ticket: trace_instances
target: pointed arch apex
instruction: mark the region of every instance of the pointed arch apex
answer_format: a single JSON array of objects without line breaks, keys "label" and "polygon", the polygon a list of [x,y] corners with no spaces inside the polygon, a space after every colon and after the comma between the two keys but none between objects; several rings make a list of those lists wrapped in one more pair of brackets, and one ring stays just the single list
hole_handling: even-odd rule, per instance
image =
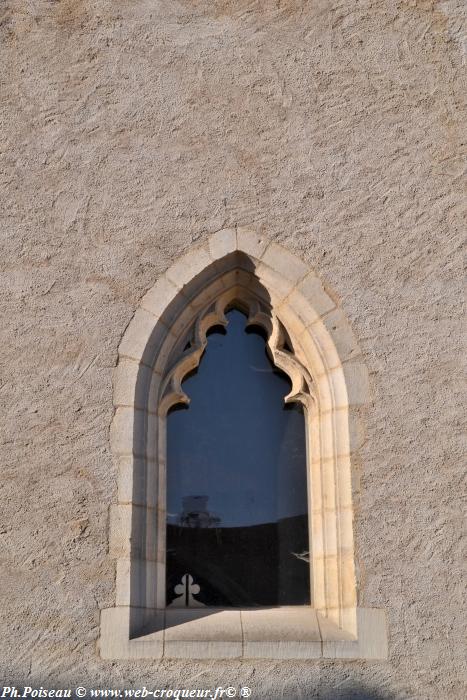
[{"label": "pointed arch apex", "polygon": [[310,270],[307,264],[291,251],[277,242],[270,240],[264,235],[252,228],[244,227],[223,229],[211,235],[207,244],[212,261],[216,261],[231,253],[239,252],[249,256],[254,263],[263,262],[289,280],[296,283],[306,276]]}]

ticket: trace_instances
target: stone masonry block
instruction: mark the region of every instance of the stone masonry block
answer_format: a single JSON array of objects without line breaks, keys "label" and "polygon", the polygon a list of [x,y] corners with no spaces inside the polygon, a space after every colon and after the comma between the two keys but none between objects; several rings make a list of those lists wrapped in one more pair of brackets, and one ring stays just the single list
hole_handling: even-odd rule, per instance
[{"label": "stone masonry block", "polygon": [[217,232],[211,235],[209,239],[209,248],[210,254],[213,260],[217,260],[233,252],[237,249],[237,245],[236,230],[232,228],[228,228]]},{"label": "stone masonry block", "polygon": [[319,317],[329,312],[335,308],[335,303],[326,292],[321,281],[314,273],[309,273],[298,285],[296,290],[305,297],[311,305],[317,317]]},{"label": "stone masonry block", "polygon": [[135,498],[134,487],[135,458],[131,455],[125,455],[116,459],[116,462],[118,470],[118,502],[122,504],[128,504],[132,502],[141,502],[137,498],[144,498],[144,493],[138,493]]},{"label": "stone masonry block", "polygon": [[145,411],[128,407],[118,407],[115,412],[110,431],[110,443],[113,454],[117,456],[133,454],[137,456],[144,456],[146,449],[146,431],[147,415]]},{"label": "stone masonry block", "polygon": [[207,247],[203,246],[192,250],[183,256],[166,271],[166,277],[180,289],[200,273],[213,262]]},{"label": "stone masonry block", "polygon": [[130,574],[131,562],[129,558],[118,558],[116,566],[116,606],[128,606],[131,602],[131,579]]},{"label": "stone masonry block", "polygon": [[157,281],[151,289],[146,293],[141,302],[141,306],[150,312],[156,317],[160,317],[168,306],[173,300],[179,291],[178,286],[168,278],[166,274],[163,274]]},{"label": "stone masonry block", "polygon": [[349,407],[348,411],[349,431],[349,444],[350,452],[355,452],[359,450],[365,442],[366,436],[366,424],[360,408],[354,404],[353,406]]},{"label": "stone masonry block", "polygon": [[[351,411],[351,407],[363,406],[371,400],[367,367],[359,362],[347,362],[318,377],[315,383],[319,396],[321,412],[324,420],[329,410],[348,408],[351,412],[348,420],[350,436],[350,449],[355,450],[360,447],[364,439],[364,428],[360,415]],[[344,426],[343,421],[347,423],[347,416],[339,415],[338,420],[340,425]],[[343,411],[337,410],[338,415]]]},{"label": "stone masonry block", "polygon": [[109,543],[109,553],[112,558],[130,558],[132,527],[132,506],[129,504],[119,505],[114,505],[110,507],[110,519],[109,530],[110,534]]},{"label": "stone masonry block", "polygon": [[347,640],[343,641],[337,640],[323,641],[323,658],[368,659],[387,659],[388,655],[387,629],[385,611],[377,609],[357,608],[357,619],[358,639],[354,641]]},{"label": "stone masonry block", "polygon": [[256,268],[255,275],[268,292],[275,303],[280,304],[290,293],[294,287],[294,283],[286,278],[279,275],[267,265],[261,262]]},{"label": "stone masonry block", "polygon": [[[135,660],[142,659],[162,659],[164,647],[163,640],[163,625],[164,613],[153,611],[148,612],[124,606],[101,610],[101,633],[99,641],[99,651],[102,659],[131,659]],[[149,633],[142,637],[135,639],[130,639],[130,632],[131,626],[139,628],[146,626]]]},{"label": "stone masonry block", "polygon": [[237,227],[237,246],[238,250],[258,260],[261,258],[269,243],[269,240],[262,234],[252,228],[244,227]]},{"label": "stone masonry block", "polygon": [[291,315],[296,315],[301,322],[301,327],[297,327],[298,334],[301,335],[304,328],[308,326],[321,317],[316,312],[308,298],[303,295],[297,288],[294,288],[284,302],[284,306],[286,306],[293,311]]},{"label": "stone masonry block", "polygon": [[122,406],[134,406],[141,409],[146,409],[148,400],[148,390],[152,377],[152,370],[145,365],[141,365],[133,359],[121,358],[117,366],[114,371],[114,391],[113,398],[115,407]]},{"label": "stone masonry block", "polygon": [[[134,409],[126,407],[121,407],[116,409],[111,425],[110,432],[110,443],[113,454],[118,455],[127,455],[133,453],[134,443]],[[141,446],[142,450],[140,454],[143,452],[144,446]]]},{"label": "stone masonry block", "polygon": [[363,363],[357,362],[345,362],[342,366],[342,370],[344,374],[349,406],[356,406],[365,404],[370,401],[370,392],[369,377],[367,367]]},{"label": "stone masonry block", "polygon": [[309,272],[309,268],[305,263],[292,253],[276,243],[271,243],[262,256],[262,261],[282,277],[296,284]]},{"label": "stone masonry block", "polygon": [[319,658],[321,654],[321,639],[315,611],[310,608],[296,609],[288,608],[271,610],[265,609],[241,611],[242,626],[244,639],[244,658],[269,658],[282,659]]},{"label": "stone masonry block", "polygon": [[341,363],[358,356],[362,354],[358,345],[357,340],[344,314],[339,308],[326,315],[322,320],[324,325],[332,338],[335,347]]},{"label": "stone masonry block", "polygon": [[99,651],[101,659],[125,659],[130,657],[129,624],[130,611],[128,607],[101,609],[100,618],[100,628]]},{"label": "stone masonry block", "polygon": [[240,611],[219,611],[213,614],[208,611],[183,609],[178,610],[166,609],[165,656],[176,658],[237,658],[242,656],[242,630],[240,616]]},{"label": "stone masonry block", "polygon": [[157,504],[157,474],[154,479],[153,474],[156,470],[154,463],[147,463],[145,459],[130,455],[126,455],[117,459],[118,471],[118,501],[122,504],[127,504],[132,503],[140,506],[155,507]]},{"label": "stone masonry block", "polygon": [[149,311],[139,308],[136,312],[124,335],[119,347],[119,355],[132,358],[138,361],[143,361],[155,351],[159,345],[166,332],[166,329],[162,330],[160,323]]}]

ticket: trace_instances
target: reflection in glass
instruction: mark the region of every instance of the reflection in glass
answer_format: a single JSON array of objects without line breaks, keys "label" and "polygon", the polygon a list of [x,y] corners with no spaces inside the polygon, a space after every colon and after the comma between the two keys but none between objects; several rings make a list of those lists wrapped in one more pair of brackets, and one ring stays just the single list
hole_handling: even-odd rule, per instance
[{"label": "reflection in glass", "polygon": [[183,387],[191,400],[190,407],[171,410],[167,423],[167,604],[230,607],[309,604],[308,523],[306,468],[305,425],[302,408],[298,404],[284,405],[283,398],[290,390],[290,383],[286,376],[273,366],[266,353],[265,340],[258,331],[245,328],[246,318],[240,311],[232,310],[227,315],[228,322],[227,332],[216,328],[209,335],[207,348],[196,373],[185,380]]}]

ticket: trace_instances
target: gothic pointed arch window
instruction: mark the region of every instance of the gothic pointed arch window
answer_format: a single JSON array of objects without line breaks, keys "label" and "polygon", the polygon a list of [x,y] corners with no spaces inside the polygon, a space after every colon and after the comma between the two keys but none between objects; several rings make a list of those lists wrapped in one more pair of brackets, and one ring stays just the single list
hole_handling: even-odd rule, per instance
[{"label": "gothic pointed arch window", "polygon": [[387,652],[384,611],[358,608],[353,545],[351,467],[362,441],[361,408],[368,399],[368,376],[358,345],[343,314],[307,265],[286,250],[247,229],[227,229],[212,236],[209,242],[177,261],[143,299],[120,344],[114,384],[115,415],[111,426],[111,445],[118,471],[118,503],[111,508],[109,553],[116,561],[116,605],[101,612],[100,651],[104,658],[159,658],[163,656],[309,658],[319,657],[384,658]]}]

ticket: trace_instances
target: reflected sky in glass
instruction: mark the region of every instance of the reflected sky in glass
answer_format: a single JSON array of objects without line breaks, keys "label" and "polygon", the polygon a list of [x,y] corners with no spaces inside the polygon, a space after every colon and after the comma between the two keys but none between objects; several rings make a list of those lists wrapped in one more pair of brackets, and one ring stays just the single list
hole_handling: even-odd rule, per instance
[{"label": "reflected sky in glass", "polygon": [[[246,318],[240,311],[232,310],[227,315],[228,323],[226,335],[216,328],[209,336],[207,348],[196,373],[184,381],[183,388],[191,400],[190,408],[170,411],[167,423],[168,438],[167,501],[168,523],[179,524],[186,504],[201,503],[221,528],[242,527],[275,522],[307,513],[305,426],[302,408],[297,405],[284,406],[284,397],[290,390],[290,381],[272,365],[266,353],[265,340],[258,332],[245,331]],[[196,502],[193,497],[205,497]]]}]

